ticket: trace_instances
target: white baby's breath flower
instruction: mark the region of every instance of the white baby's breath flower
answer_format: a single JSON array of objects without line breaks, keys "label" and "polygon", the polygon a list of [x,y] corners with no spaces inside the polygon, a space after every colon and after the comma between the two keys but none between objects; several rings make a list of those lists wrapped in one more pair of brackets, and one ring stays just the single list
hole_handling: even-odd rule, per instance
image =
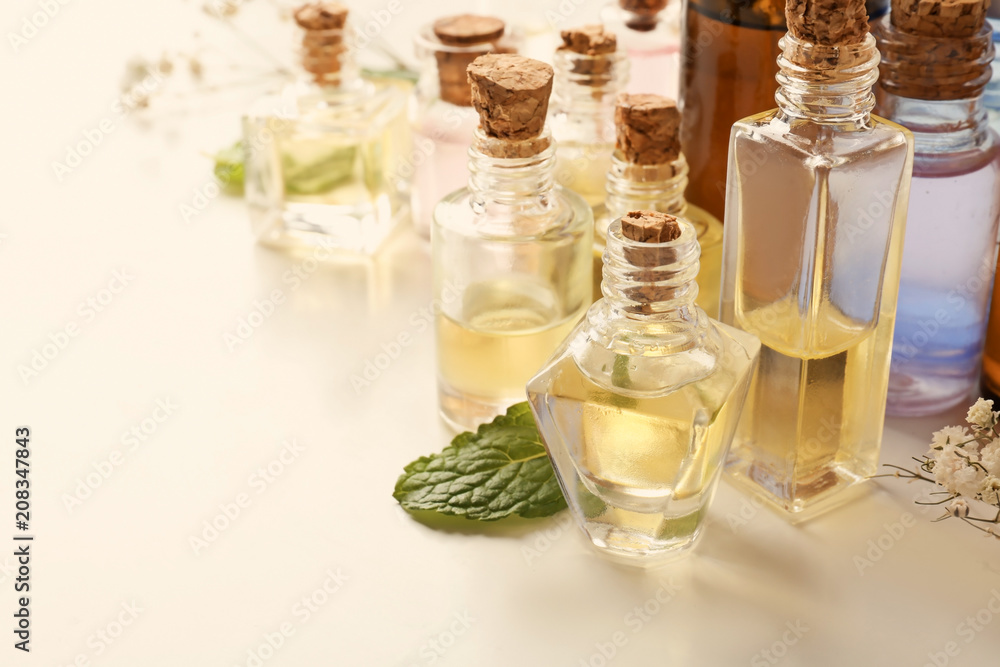
[{"label": "white baby's breath flower", "polygon": [[1000,438],[994,438],[991,442],[984,446],[980,452],[981,462],[990,474],[1000,478]]},{"label": "white baby's breath flower", "polygon": [[959,518],[964,518],[968,516],[969,512],[969,505],[965,498],[960,497],[953,500],[947,507],[947,511],[951,516]]},{"label": "white baby's breath flower", "polygon": [[953,476],[953,482],[954,490],[963,496],[970,498],[975,498],[979,493],[983,486],[986,475],[980,468],[970,465],[966,465],[955,472]]},{"label": "white baby's breath flower", "polygon": [[974,405],[970,407],[966,418],[968,423],[979,428],[986,430],[992,429],[996,423],[996,419],[993,410],[993,401],[979,398]]},{"label": "white baby's breath flower", "polygon": [[980,493],[980,498],[984,501],[995,506],[1000,506],[1000,478],[992,475],[987,475],[984,481]]},{"label": "white baby's breath flower", "polygon": [[932,450],[929,455],[934,460],[933,473],[937,483],[952,493],[958,493],[955,484],[955,474],[966,467],[966,462],[956,454],[960,450],[951,444],[946,444],[939,450]]},{"label": "white baby's breath flower", "polygon": [[[949,426],[933,433],[931,446],[933,450],[946,444],[957,445],[971,439],[971,435],[966,427],[953,426]],[[929,456],[933,456],[932,452]]]}]

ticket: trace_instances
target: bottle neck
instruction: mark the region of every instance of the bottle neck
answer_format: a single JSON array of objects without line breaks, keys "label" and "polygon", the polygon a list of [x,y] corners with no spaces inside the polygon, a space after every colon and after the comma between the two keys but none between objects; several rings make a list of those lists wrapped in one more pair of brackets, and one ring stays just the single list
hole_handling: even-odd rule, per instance
[{"label": "bottle neck", "polygon": [[356,46],[353,32],[346,27],[342,29],[318,30],[304,30],[302,34],[302,45],[300,51],[301,65],[311,82],[326,90],[351,90],[363,84],[355,57]]},{"label": "bottle neck", "polygon": [[547,127],[538,138],[517,142],[490,138],[479,126],[475,133],[473,143],[469,151],[469,186],[473,206],[483,211],[494,205],[521,210],[543,205],[548,201],[555,186],[554,172],[555,154],[554,146]]},{"label": "bottle neck", "polygon": [[660,164],[644,165],[632,163],[626,160],[621,152],[616,150],[612,157],[612,164],[607,176],[606,185],[607,193],[606,206],[612,218],[619,218],[628,211],[641,209],[654,210],[675,215],[683,215],[688,203],[684,195],[688,182],[688,166],[684,155],[680,154],[675,161]]},{"label": "bottle neck", "polygon": [[933,37],[910,34],[896,28],[891,22],[890,17],[885,17],[872,26],[882,54],[880,90],[898,97],[929,101],[970,100],[981,96],[992,75],[994,52],[991,26],[987,23],[973,36],[960,38]]},{"label": "bottle neck", "polygon": [[917,154],[931,154],[950,153],[974,150],[982,146],[989,136],[989,116],[981,96],[970,99],[956,100],[925,100],[902,97],[883,91],[880,96],[878,110],[880,115],[909,129],[914,137],[914,149]]},{"label": "bottle neck", "polygon": [[551,105],[554,114],[564,114],[573,121],[611,124],[615,102],[619,93],[623,92],[628,76],[629,61],[623,51],[591,56],[560,49],[553,55],[554,77]]},{"label": "bottle neck", "polygon": [[679,334],[699,328],[699,311],[695,305],[698,291],[696,280],[699,268],[700,249],[695,228],[687,220],[679,219],[682,229],[681,236],[673,241],[657,244],[637,242],[623,236],[620,218],[611,223],[604,253],[602,291],[608,316],[613,319],[625,319],[652,324],[671,324],[674,331]]},{"label": "bottle neck", "polygon": [[776,77],[779,87],[775,97],[779,108],[788,120],[803,120],[817,123],[861,127],[868,127],[875,102],[872,88],[878,77],[879,54],[874,37],[869,33],[861,43],[842,46],[811,45],[788,32],[779,42],[781,53],[778,58],[779,71]]}]

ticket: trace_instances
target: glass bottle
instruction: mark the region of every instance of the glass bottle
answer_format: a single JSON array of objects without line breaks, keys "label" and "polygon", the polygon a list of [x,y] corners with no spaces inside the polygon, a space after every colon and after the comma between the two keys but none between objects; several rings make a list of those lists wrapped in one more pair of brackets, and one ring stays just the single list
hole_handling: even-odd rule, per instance
[{"label": "glass bottle", "polygon": [[[604,262],[604,298],[592,305],[583,320],[526,387],[533,413],[573,516],[595,546],[607,556],[635,564],[652,564],[690,549],[698,539],[744,402],[760,346],[753,336],[710,319],[696,304],[699,246],[694,226],[681,218],[649,211],[636,211],[609,226]],[[629,219],[672,220],[675,233],[645,235],[628,231]]]},{"label": "glass bottle", "polygon": [[[547,65],[520,56],[490,54],[475,60],[474,95],[482,117],[470,153],[468,187],[446,196],[435,209],[432,239],[434,274],[439,398],[443,418],[453,426],[467,431],[489,420],[516,402],[523,401],[525,383],[573,328],[590,304],[593,232],[592,210],[580,196],[557,185],[554,179],[555,148],[544,122],[552,71]],[[528,118],[532,127],[510,131],[503,119]],[[493,86],[509,93],[507,102],[487,91],[476,93],[476,88]],[[519,70],[507,76],[493,69],[497,64]],[[533,99],[517,87],[522,85],[535,87]],[[516,75],[530,73],[519,83]]]},{"label": "glass bottle", "polygon": [[587,26],[562,31],[563,46],[556,50],[553,63],[555,71],[549,123],[556,146],[556,178],[558,183],[582,196],[591,207],[601,205],[605,196],[605,177],[611,165],[611,155],[614,149],[614,104],[628,77],[629,65],[624,52],[617,48],[615,35],[598,26]]},{"label": "glass bottle", "polygon": [[989,399],[994,400],[995,404],[1000,404],[1000,281],[994,280],[988,323],[986,332],[981,376],[980,381],[980,390],[983,396]]},{"label": "glass bottle", "polygon": [[906,129],[871,114],[879,56],[859,2],[848,2],[849,34],[826,32],[807,40],[789,1],[791,28],[780,43],[778,108],[739,121],[733,127],[724,239],[721,320],[758,336],[762,344],[760,363],[727,466],[733,479],[798,521],[848,499],[845,489],[877,472],[913,150],[912,137]]},{"label": "glass bottle", "polygon": [[626,91],[634,94],[649,93],[677,99],[679,91],[680,49],[680,0],[612,0],[601,9],[601,22],[612,32],[618,36],[630,63],[630,74]]},{"label": "glass bottle", "polygon": [[914,134],[915,154],[887,404],[887,414],[914,416],[933,414],[965,401],[975,384],[980,367],[991,287],[997,255],[997,234],[1000,221],[1000,139],[989,127],[981,95],[991,75],[992,33],[980,13],[978,25],[969,30],[950,21],[943,27],[960,33],[946,38],[925,34],[929,22],[921,20],[911,27],[905,7],[898,7],[891,17],[880,20],[873,28],[883,54],[877,112],[909,129]]},{"label": "glass bottle", "polygon": [[[683,117],[681,133],[682,143],[690,168],[690,181],[687,193],[688,200],[723,221],[726,185],[726,156],[733,122],[774,105],[775,78],[778,71],[776,61],[780,51],[778,40],[786,32],[785,0],[684,0],[682,35],[680,98]],[[871,17],[881,16],[888,10],[889,0],[871,0],[867,5]]]},{"label": "glass bottle", "polygon": [[520,33],[497,18],[467,14],[442,18],[421,28],[415,39],[415,52],[421,63],[421,72],[410,103],[410,116],[414,145],[412,164],[414,185],[411,198],[414,227],[420,235],[429,239],[434,206],[446,195],[465,186],[468,179],[467,163],[469,150],[479,118],[472,105],[465,68],[477,57],[487,52],[519,53],[522,38]]},{"label": "glass bottle", "polygon": [[[992,66],[992,77],[984,92],[983,101],[988,110],[991,127],[1000,134],[1000,49],[996,49]],[[1000,43],[1000,18],[989,18],[989,22],[993,32],[993,45]],[[990,7],[991,14],[995,11],[1000,17],[1000,2]]]},{"label": "glass bottle", "polygon": [[302,75],[282,90],[259,99],[243,118],[245,154],[245,194],[255,235],[261,243],[280,246],[314,245],[362,253],[373,253],[408,213],[409,181],[402,168],[402,158],[409,150],[409,135],[405,117],[405,93],[391,84],[377,85],[361,78],[354,57],[354,32],[347,24],[347,9],[333,2],[303,5],[295,14],[298,25],[303,29]]},{"label": "glass bottle", "polygon": [[[699,273],[697,279],[699,288],[696,304],[711,316],[718,316],[723,232],[722,224],[705,210],[687,203],[685,195],[689,171],[685,156],[679,150],[678,128],[680,116],[673,101],[663,97],[651,95],[623,95],[619,99],[615,116],[618,140],[606,181],[607,196],[604,205],[595,209],[594,300],[601,298],[601,280],[604,249],[610,223],[632,210],[653,210],[684,218],[694,226],[701,249]],[[632,150],[628,140],[630,108],[654,106],[661,113],[652,121],[663,130],[655,137],[645,133],[642,151]]]}]

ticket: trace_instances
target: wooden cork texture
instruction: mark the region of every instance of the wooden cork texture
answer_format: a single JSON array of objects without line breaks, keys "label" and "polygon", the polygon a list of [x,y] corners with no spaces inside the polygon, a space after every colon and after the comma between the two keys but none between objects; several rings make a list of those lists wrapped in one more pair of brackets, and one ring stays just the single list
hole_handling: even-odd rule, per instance
[{"label": "wooden cork texture", "polygon": [[[966,2],[938,0],[926,4],[907,0],[897,0],[900,8],[894,2],[892,17],[880,19],[872,27],[881,53],[879,89],[897,96],[912,99],[942,101],[974,98],[980,96],[992,75],[991,65],[993,59],[992,32],[984,17],[990,3],[980,0],[974,9]],[[974,31],[968,35],[969,20],[975,21]],[[880,95],[879,113],[892,113],[881,108],[883,101]]]},{"label": "wooden cork texture", "polygon": [[675,263],[677,259],[677,246],[662,246],[678,239],[682,233],[682,229],[677,218],[669,214],[650,210],[639,210],[629,212],[621,218],[621,232],[624,237],[638,244],[648,244],[648,246],[625,245],[624,258],[633,266],[651,271],[642,271],[632,277],[641,285],[626,289],[627,297],[638,304],[637,312],[650,313],[654,311],[653,304],[675,298],[676,286],[655,284],[665,278],[660,272],[651,270]]},{"label": "wooden cork texture", "polygon": [[630,211],[621,219],[622,231],[623,236],[633,241],[642,243],[659,244],[670,242],[680,237],[681,233],[681,228],[676,217],[666,213],[648,210]]},{"label": "wooden cork texture", "polygon": [[864,0],[787,0],[785,12],[788,31],[798,39],[811,44],[830,46],[843,46],[862,43],[869,31],[866,4]]},{"label": "wooden cork texture", "polygon": [[432,29],[435,35],[442,44],[453,46],[467,46],[496,41],[502,37],[505,31],[505,23],[500,19],[493,17],[467,14],[445,17],[434,22]]},{"label": "wooden cork texture", "polygon": [[588,25],[580,27],[564,30],[560,33],[563,43],[558,49],[589,56],[606,55],[616,52],[617,47],[617,39],[614,33],[608,31],[601,25]]},{"label": "wooden cork texture", "polygon": [[[491,53],[478,57],[468,68],[468,79],[471,86],[472,103],[479,114],[481,126],[487,137],[513,143],[535,139],[542,133],[548,108],[548,103],[552,88],[553,70],[549,65],[520,55]],[[514,157],[511,155],[493,155],[497,157]]]},{"label": "wooden cork texture", "polygon": [[495,43],[504,36],[506,29],[505,23],[499,18],[467,14],[441,18],[433,23],[432,30],[439,42],[448,47],[461,47],[469,50],[443,49],[435,52],[439,82],[440,96],[442,100],[460,106],[472,106],[471,93],[466,71],[468,67],[476,58],[485,53],[504,51]]},{"label": "wooden cork texture", "polygon": [[640,14],[654,14],[659,12],[666,8],[669,0],[619,0],[619,6],[624,10]]},{"label": "wooden cork texture", "polygon": [[957,38],[970,37],[978,32],[984,23],[991,0],[892,0],[891,21],[900,30],[916,35]]},{"label": "wooden cork texture", "polygon": [[616,147],[629,163],[644,165],[668,163],[677,160],[681,151],[679,132],[681,116],[675,102],[668,98],[651,94],[620,94],[616,103],[614,117],[616,132]]},{"label": "wooden cork texture", "polygon": [[349,11],[347,7],[338,3],[309,3],[299,7],[294,13],[294,19],[299,26],[307,31],[324,30],[338,30],[344,28]]},{"label": "wooden cork texture", "polygon": [[343,35],[349,11],[345,6],[338,3],[309,3],[299,7],[293,15],[297,25],[303,29],[302,46],[302,64],[304,69],[312,74],[318,83],[327,82],[338,75],[342,66],[342,58],[347,50]]}]

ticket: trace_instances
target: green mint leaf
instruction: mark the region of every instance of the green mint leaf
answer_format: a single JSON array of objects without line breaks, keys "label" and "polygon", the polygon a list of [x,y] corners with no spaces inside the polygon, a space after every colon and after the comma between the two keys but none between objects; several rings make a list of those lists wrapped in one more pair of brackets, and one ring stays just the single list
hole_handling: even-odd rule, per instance
[{"label": "green mint leaf", "polygon": [[526,518],[548,517],[567,507],[527,402],[511,406],[505,415],[479,427],[476,433],[466,432],[459,435],[439,454],[421,458],[407,465],[395,486],[394,497],[408,511],[427,510],[484,521],[492,521],[516,515]]},{"label": "green mint leaf", "polygon": [[227,194],[242,195],[244,187],[244,149],[242,141],[237,141],[236,143],[218,152],[213,156],[215,163],[213,172]]}]

